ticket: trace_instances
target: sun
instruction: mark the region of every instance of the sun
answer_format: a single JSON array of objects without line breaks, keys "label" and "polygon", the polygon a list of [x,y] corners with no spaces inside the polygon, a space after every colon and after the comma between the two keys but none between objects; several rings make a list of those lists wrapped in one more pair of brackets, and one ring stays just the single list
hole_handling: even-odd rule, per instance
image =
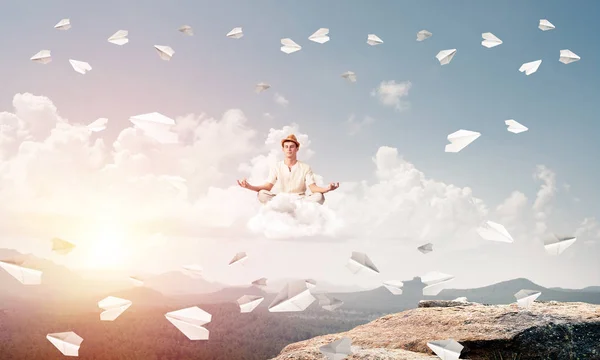
[{"label": "sun", "polygon": [[126,234],[124,230],[117,226],[103,226],[92,234],[91,233],[90,240],[89,253],[86,257],[86,267],[107,269],[108,268],[118,268],[125,264],[127,257],[127,251],[125,244],[126,238]]}]

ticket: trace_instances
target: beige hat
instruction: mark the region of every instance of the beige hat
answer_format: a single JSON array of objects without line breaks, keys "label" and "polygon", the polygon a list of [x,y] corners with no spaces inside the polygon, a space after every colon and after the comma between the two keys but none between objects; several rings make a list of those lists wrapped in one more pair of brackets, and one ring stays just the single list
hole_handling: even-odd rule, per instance
[{"label": "beige hat", "polygon": [[297,139],[295,135],[293,134],[291,134],[285,138],[281,140],[281,143],[282,147],[285,142],[290,141],[296,144],[297,148],[301,147],[300,146],[300,144]]}]

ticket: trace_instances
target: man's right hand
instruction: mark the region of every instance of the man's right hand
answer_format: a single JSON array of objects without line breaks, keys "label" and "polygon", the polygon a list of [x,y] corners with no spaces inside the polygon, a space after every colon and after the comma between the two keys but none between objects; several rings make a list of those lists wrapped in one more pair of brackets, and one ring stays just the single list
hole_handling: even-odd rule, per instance
[{"label": "man's right hand", "polygon": [[251,185],[247,182],[246,178],[245,178],[241,180],[237,180],[238,185],[244,188],[248,188],[247,189],[251,187]]}]

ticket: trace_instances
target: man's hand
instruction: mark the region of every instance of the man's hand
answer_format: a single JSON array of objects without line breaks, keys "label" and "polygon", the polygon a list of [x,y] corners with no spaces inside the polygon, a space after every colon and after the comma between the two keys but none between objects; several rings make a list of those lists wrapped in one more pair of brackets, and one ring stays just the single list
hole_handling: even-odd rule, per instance
[{"label": "man's hand", "polygon": [[326,191],[332,191],[338,188],[339,186],[339,182],[335,183],[330,183],[327,189],[329,189]]},{"label": "man's hand", "polygon": [[244,188],[248,188],[247,189],[251,187],[251,185],[247,182],[246,178],[245,178],[241,180],[237,180],[238,185]]}]

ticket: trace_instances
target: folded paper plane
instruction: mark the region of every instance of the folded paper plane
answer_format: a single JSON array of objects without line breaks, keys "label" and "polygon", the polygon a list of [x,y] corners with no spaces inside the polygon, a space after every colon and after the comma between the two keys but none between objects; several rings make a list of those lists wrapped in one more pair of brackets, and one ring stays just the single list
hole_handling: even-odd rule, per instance
[{"label": "folded paper plane", "polygon": [[52,61],[51,55],[51,51],[49,50],[41,50],[30,58],[31,61],[42,64],[46,64]]},{"label": "folded paper plane", "polygon": [[183,25],[177,30],[180,32],[184,34],[189,36],[193,36],[194,34],[192,27],[188,25]]},{"label": "folded paper plane", "polygon": [[238,39],[244,36],[242,29],[242,27],[235,27],[237,28],[233,28],[226,36],[230,38],[237,39]]},{"label": "folded paper plane", "polygon": [[285,39],[281,39],[281,51],[287,54],[290,54],[299,51],[302,47],[289,38],[283,38]]},{"label": "folded paper plane", "polygon": [[421,276],[421,281],[427,286],[423,290],[423,295],[428,296],[434,296],[438,294],[448,282],[452,281],[455,277],[452,275],[442,273],[437,271],[433,271]]},{"label": "folded paper plane", "polygon": [[329,33],[329,29],[327,28],[320,28],[308,38],[310,40],[317,43],[323,44],[329,41],[330,39],[328,35]]},{"label": "folded paper plane", "polygon": [[394,295],[401,295],[402,293],[403,281],[391,280],[383,283],[384,287],[385,287]]},{"label": "folded paper plane", "polygon": [[417,248],[421,253],[426,254],[433,251],[433,245],[432,243],[428,243],[423,245]]},{"label": "folded paper plane", "polygon": [[29,268],[21,266],[21,262],[12,261],[8,260],[2,260],[0,263],[0,268],[4,269],[7,273],[23,284],[26,285],[37,285],[41,284],[42,280],[42,276],[43,272],[39,270]]},{"label": "folded paper plane", "polygon": [[351,338],[347,337],[344,337],[326,345],[320,347],[319,350],[328,360],[344,360],[347,356],[352,354],[351,345]]},{"label": "folded paper plane", "polygon": [[248,313],[253,311],[264,299],[264,297],[252,295],[245,295],[236,300],[240,308],[241,313]]},{"label": "folded paper plane", "polygon": [[445,340],[428,342],[427,345],[441,360],[458,360],[463,349],[462,345],[456,341],[452,339]]},{"label": "folded paper plane", "polygon": [[238,252],[229,263],[229,265],[240,263],[240,264],[247,260],[247,254],[244,252]]},{"label": "folded paper plane", "polygon": [[333,311],[338,308],[342,306],[344,302],[334,297],[331,297],[325,294],[314,294],[315,298],[319,300],[319,305],[325,310],[329,311]]},{"label": "folded paper plane", "polygon": [[271,87],[270,85],[263,82],[260,83],[255,86],[255,91],[258,93],[262,92],[270,88]]},{"label": "folded paper plane", "polygon": [[176,121],[156,112],[131,116],[129,119],[136,127],[144,132],[144,134],[163,144],[172,144],[178,142],[178,135],[169,130],[174,125]]},{"label": "folded paper plane", "polygon": [[482,135],[478,132],[467,130],[461,129],[449,135],[448,134],[447,138],[450,143],[445,146],[445,152],[458,153]]},{"label": "folded paper plane", "polygon": [[559,255],[563,252],[575,242],[577,238],[575,237],[560,237],[554,234],[553,234],[544,241],[544,246],[547,253],[551,255]]},{"label": "folded paper plane", "polygon": [[543,31],[547,31],[550,30],[555,29],[555,26],[546,19],[540,19],[539,22],[538,28]]},{"label": "folded paper plane", "polygon": [[538,60],[522,64],[520,68],[519,69],[520,72],[523,72],[528,76],[536,72],[539,68],[542,62],[541,58],[540,60]]},{"label": "folded paper plane", "polygon": [[487,48],[492,48],[502,44],[504,42],[497,37],[493,34],[489,32],[485,33],[482,33],[482,37],[483,39],[481,45]]},{"label": "folded paper plane", "polygon": [[373,46],[381,44],[383,44],[383,40],[378,37],[377,35],[373,34],[368,34],[367,40],[367,44]]},{"label": "folded paper plane", "polygon": [[508,126],[507,131],[517,134],[528,130],[528,128],[523,125],[512,119],[510,119],[505,121],[505,124]]},{"label": "folded paper plane", "polygon": [[75,247],[75,245],[69,242],[59,238],[53,238],[51,239],[52,245],[52,251],[62,255],[65,255],[72,251]]},{"label": "folded paper plane", "polygon": [[127,44],[130,40],[126,37],[128,36],[128,31],[126,30],[118,30],[118,31],[114,33],[111,37],[108,38],[108,42],[112,43],[113,44],[122,46],[123,45]]},{"label": "folded paper plane", "polygon": [[567,49],[563,49],[565,50],[560,50],[560,54],[559,61],[564,64],[569,64],[580,60],[581,59],[578,55]]},{"label": "folded paper plane", "polygon": [[417,35],[416,41],[423,41],[427,39],[432,36],[432,33],[426,30],[422,30],[418,32]]},{"label": "folded paper plane", "polygon": [[105,130],[108,120],[107,118],[100,118],[87,125],[87,128],[92,132],[99,132]]},{"label": "folded paper plane", "polygon": [[365,253],[359,252],[352,252],[352,254],[346,265],[352,273],[356,274],[361,271],[369,271],[375,273],[379,273],[379,271],[375,265],[371,260]]},{"label": "folded paper plane", "polygon": [[267,285],[267,278],[263,278],[265,277],[258,279],[252,282],[252,285],[260,287],[263,287]]},{"label": "folded paper plane", "polygon": [[209,330],[202,326],[212,321],[212,315],[196,306],[193,307],[185,308],[180,310],[169,312],[165,314],[166,319],[181,331],[190,340],[209,340]]},{"label": "folded paper plane", "polygon": [[49,340],[63,355],[68,356],[73,356],[77,357],[80,346],[83,341],[83,338],[73,332],[62,332],[60,333],[51,333],[46,335],[47,340]]},{"label": "folded paper plane", "polygon": [[486,240],[492,241],[512,243],[515,241],[503,225],[491,221],[487,221],[484,226],[478,228],[477,231],[480,236]]},{"label": "folded paper plane", "polygon": [[341,77],[346,79],[350,82],[356,82],[356,77],[355,73],[351,71],[347,71],[341,75]]},{"label": "folded paper plane", "polygon": [[440,64],[440,65],[444,65],[449,64],[455,55],[457,51],[457,49],[449,49],[447,50],[443,50],[439,52],[436,56]]},{"label": "folded paper plane", "polygon": [[514,295],[517,301],[518,307],[521,308],[529,308],[534,302],[541,294],[541,292],[539,291],[523,289],[518,292]]},{"label": "folded paper plane", "polygon": [[166,61],[170,61],[174,54],[174,50],[169,46],[163,45],[154,45],[154,47],[158,54],[161,59]]},{"label": "folded paper plane", "polygon": [[86,62],[77,60],[69,59],[69,62],[74,70],[79,73],[82,74],[86,74],[87,72],[92,70],[92,68],[90,64]]},{"label": "folded paper plane", "polygon": [[286,284],[269,306],[269,312],[294,312],[303,311],[315,301],[315,297],[311,293],[305,280],[295,280]]},{"label": "folded paper plane", "polygon": [[111,296],[109,296],[104,299],[98,302],[98,307],[104,310],[100,315],[100,319],[103,321],[113,321],[117,318],[126,310],[132,305],[132,301]]},{"label": "folded paper plane", "polygon": [[66,18],[61,20],[53,27],[59,30],[67,30],[71,28],[70,18]]}]

